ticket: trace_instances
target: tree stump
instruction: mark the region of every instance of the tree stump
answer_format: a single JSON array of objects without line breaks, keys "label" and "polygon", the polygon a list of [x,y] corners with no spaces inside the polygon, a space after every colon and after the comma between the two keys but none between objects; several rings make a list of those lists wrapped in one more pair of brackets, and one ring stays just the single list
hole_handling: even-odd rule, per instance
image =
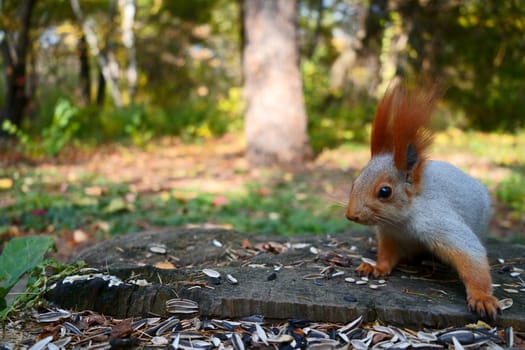
[{"label": "tree stump", "polygon": [[[84,260],[89,267],[99,269],[85,276],[71,276],[59,282],[47,294],[47,298],[62,307],[80,310],[87,309],[121,318],[150,315],[167,315],[166,301],[175,298],[187,298],[198,303],[200,316],[212,318],[236,318],[259,314],[270,320],[283,320],[293,318],[327,322],[346,322],[360,315],[364,316],[366,321],[378,320],[399,326],[441,328],[449,326],[460,326],[476,321],[478,317],[467,310],[464,288],[456,273],[448,268],[432,261],[398,267],[385,281],[360,279],[353,271],[360,262],[361,255],[374,259],[374,248],[368,232],[355,232],[333,235],[274,237],[244,234],[230,230],[195,228],[138,233],[117,237],[99,244],[81,253],[75,260]],[[514,304],[494,322],[499,326],[525,330],[525,286],[516,272],[525,269],[525,246],[492,241],[487,244],[492,271],[494,294],[498,299],[511,298]],[[212,269],[220,273],[221,279],[212,278],[203,273],[203,269]],[[237,281],[236,285],[229,281],[226,275],[232,275]]]}]

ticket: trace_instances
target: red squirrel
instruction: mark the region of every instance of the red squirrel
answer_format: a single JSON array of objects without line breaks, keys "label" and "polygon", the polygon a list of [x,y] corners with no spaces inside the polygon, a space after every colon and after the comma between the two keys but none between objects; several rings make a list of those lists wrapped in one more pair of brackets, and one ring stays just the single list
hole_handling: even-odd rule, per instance
[{"label": "red squirrel", "polygon": [[427,159],[427,152],[432,140],[432,132],[426,127],[438,97],[437,89],[430,89],[425,92],[410,92],[402,85],[389,89],[378,105],[373,123],[371,137],[371,159],[353,183],[346,212],[346,218],[357,223],[375,226],[378,242],[376,266],[363,262],[356,268],[357,274],[377,277],[389,274],[402,259],[414,257],[422,253],[430,253],[456,270],[466,289],[468,308],[483,317],[487,316],[494,319],[501,309],[497,300],[492,294],[490,270],[485,249],[480,241],[486,233],[490,214],[490,198],[486,189],[481,183],[449,163]]}]

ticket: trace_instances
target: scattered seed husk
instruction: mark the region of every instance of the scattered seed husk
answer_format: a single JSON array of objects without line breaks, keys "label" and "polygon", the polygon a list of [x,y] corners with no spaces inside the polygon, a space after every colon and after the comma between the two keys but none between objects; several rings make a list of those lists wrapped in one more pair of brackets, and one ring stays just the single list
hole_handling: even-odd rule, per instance
[{"label": "scattered seed husk", "polygon": [[76,326],[71,323],[67,321],[63,323],[64,328],[68,330],[70,332],[78,336],[83,336],[83,335],[82,331],[77,328]]},{"label": "scattered seed husk", "polygon": [[345,333],[350,331],[358,327],[361,323],[363,319],[363,316],[360,316],[358,317],[344,326],[337,331],[340,333]]},{"label": "scattered seed husk", "polygon": [[137,279],[133,280],[128,281],[130,282],[128,283],[133,284],[143,287],[152,285],[151,284],[151,283],[144,279]]},{"label": "scattered seed husk", "polygon": [[32,346],[28,349],[31,350],[42,350],[46,348],[49,343],[53,340],[53,336],[48,336],[37,342]]},{"label": "scattered seed husk", "polygon": [[153,345],[158,346],[167,345],[169,342],[170,341],[166,338],[162,336],[154,336],[150,341]]},{"label": "scattered seed husk", "polygon": [[156,336],[159,336],[171,331],[176,328],[176,327],[180,322],[179,318],[174,317],[170,317],[165,321],[160,324],[160,327],[158,327],[155,333]]},{"label": "scattered seed husk", "polygon": [[504,288],[503,290],[508,293],[515,294],[519,293],[519,290],[512,288]]},{"label": "scattered seed husk", "polygon": [[[403,349],[410,348],[417,349],[424,348],[429,349],[449,347],[470,349],[485,348],[497,349],[502,345],[513,347],[514,333],[510,327],[502,331],[478,323],[467,327],[437,331],[414,331],[376,323],[362,325],[363,315],[344,325],[316,323],[303,319],[293,319],[279,325],[264,325],[264,317],[257,315],[234,321],[194,317],[180,320],[175,316],[165,319],[157,317],[144,318],[131,323],[132,334],[126,339],[108,339],[108,334],[112,328],[108,324],[98,327],[94,338],[92,330],[85,330],[79,334],[75,331],[71,331],[68,323],[72,325],[84,316],[72,313],[69,319],[61,320],[60,337],[56,342],[42,345],[40,349],[58,350],[70,343],[73,336],[78,345],[78,339],[89,339],[91,348],[107,347],[109,340],[112,346],[132,346],[142,345],[156,348],[169,346],[170,349],[209,349],[213,348],[240,349],[273,347],[281,349],[303,348],[312,349],[347,349],[351,347],[362,349],[373,349],[392,348]],[[187,299],[171,299],[168,304],[172,307],[196,307],[196,303]],[[149,329],[144,330],[145,325],[153,326]]]},{"label": "scattered seed husk", "polygon": [[167,312],[177,314],[189,314],[197,312],[199,308],[198,304],[194,301],[187,299],[176,298],[166,301],[166,308]]},{"label": "scattered seed husk", "polygon": [[201,271],[206,275],[211,278],[220,278],[221,276],[221,274],[217,271],[212,269],[206,268]]},{"label": "scattered seed husk", "polygon": [[256,328],[256,332],[258,337],[264,344],[268,346],[268,338],[266,333],[260,324],[256,323],[255,326]]},{"label": "scattered seed husk", "polygon": [[70,317],[71,317],[71,313],[69,311],[61,309],[56,309],[58,310],[51,311],[44,313],[38,314],[36,318],[38,323],[46,323],[55,322],[62,319],[66,319]]},{"label": "scattered seed husk", "polygon": [[230,274],[227,274],[227,278],[228,282],[234,285],[238,284],[238,280]]},{"label": "scattered seed husk", "polygon": [[346,273],[343,271],[338,271],[334,272],[330,277],[333,278],[344,275]]},{"label": "scattered seed husk", "polygon": [[232,343],[235,350],[244,350],[245,348],[244,344],[241,337],[238,333],[233,333],[232,338]]},{"label": "scattered seed husk", "polygon": [[505,340],[507,347],[507,348],[512,349],[514,346],[514,335],[513,328],[512,326],[505,328]]},{"label": "scattered seed husk", "polygon": [[464,348],[461,344],[457,339],[457,338],[453,336],[452,339],[452,340],[454,347],[455,350],[464,350]]},{"label": "scattered seed husk", "polygon": [[156,254],[160,254],[162,255],[167,253],[167,250],[165,245],[163,244],[158,244],[154,243],[149,245],[149,251]]},{"label": "scattered seed husk", "polygon": [[420,331],[418,332],[417,333],[417,338],[423,341],[428,342],[433,342],[438,340],[438,338],[434,334],[426,332]]},{"label": "scattered seed husk", "polygon": [[375,267],[376,265],[377,264],[375,260],[369,258],[363,257],[361,258],[362,262],[363,262]]},{"label": "scattered seed husk", "polygon": [[368,348],[368,343],[367,345],[364,341],[357,339],[353,339],[355,340],[351,340],[351,346],[357,350],[367,350]]},{"label": "scattered seed husk", "polygon": [[501,307],[502,312],[503,311],[512,307],[513,303],[513,299],[509,298],[506,298],[499,300],[499,303]]},{"label": "scattered seed husk", "polygon": [[[59,349],[64,348],[71,342],[72,338],[71,336],[67,336],[59,339],[52,343],[59,348]],[[49,345],[48,346],[49,348]]]},{"label": "scattered seed husk", "polygon": [[356,280],[355,279],[351,277],[347,277],[346,279],[345,277],[345,282],[352,283],[354,283]]},{"label": "scattered seed husk", "polygon": [[322,274],[318,273],[311,273],[313,274],[308,274],[303,276],[302,278],[306,280],[314,280],[319,279],[323,279],[326,277]]},{"label": "scattered seed husk", "polygon": [[268,337],[267,341],[270,343],[277,343],[275,344],[287,343],[292,342],[294,339],[291,335],[287,334],[279,334],[279,335],[271,337]]},{"label": "scattered seed husk", "polygon": [[216,247],[223,247],[223,245],[219,240],[215,239],[212,240],[212,245]]}]

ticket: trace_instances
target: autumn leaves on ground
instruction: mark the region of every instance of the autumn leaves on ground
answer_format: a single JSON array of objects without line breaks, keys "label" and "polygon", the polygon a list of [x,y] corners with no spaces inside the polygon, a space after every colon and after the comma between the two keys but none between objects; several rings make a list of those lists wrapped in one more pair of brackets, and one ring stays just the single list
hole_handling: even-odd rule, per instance
[{"label": "autumn leaves on ground", "polygon": [[[215,225],[259,234],[329,233],[361,228],[345,221],[343,213],[348,189],[355,174],[368,160],[367,145],[349,145],[322,152],[301,170],[290,172],[268,169],[250,169],[244,158],[244,143],[239,135],[230,134],[220,138],[197,144],[185,144],[175,139],[162,139],[151,143],[147,149],[129,148],[118,145],[107,146],[81,153],[68,150],[59,160],[31,162],[17,159],[15,152],[4,152],[0,174],[0,239],[4,242],[13,237],[35,234],[45,234],[54,237],[57,248],[56,256],[65,262],[81,249],[113,235],[158,228],[186,225]],[[465,135],[457,130],[437,135],[433,158],[449,160],[483,181],[492,191],[495,211],[490,235],[504,239],[524,241],[525,216],[522,198],[524,194],[523,166],[524,161],[516,150],[524,147],[524,140],[516,137],[479,134]]]}]

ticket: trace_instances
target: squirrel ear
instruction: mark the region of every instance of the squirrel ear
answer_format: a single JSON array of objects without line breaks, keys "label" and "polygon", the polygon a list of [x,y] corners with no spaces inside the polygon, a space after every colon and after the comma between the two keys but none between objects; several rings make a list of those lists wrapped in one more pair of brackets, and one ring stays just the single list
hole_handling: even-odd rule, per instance
[{"label": "squirrel ear", "polygon": [[406,150],[406,170],[410,172],[411,171],[412,171],[419,160],[419,158],[416,147],[414,143],[409,143]]}]

